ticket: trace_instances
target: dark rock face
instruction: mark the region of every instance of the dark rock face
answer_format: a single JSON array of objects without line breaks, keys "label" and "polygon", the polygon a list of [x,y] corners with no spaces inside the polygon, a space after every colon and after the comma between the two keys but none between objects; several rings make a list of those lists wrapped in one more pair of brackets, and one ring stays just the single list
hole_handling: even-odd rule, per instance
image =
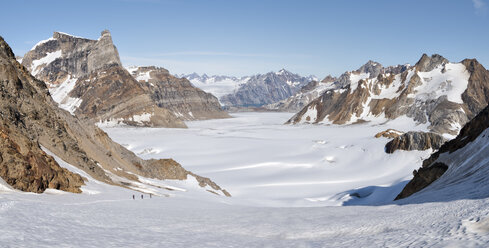
[{"label": "dark rock face", "polygon": [[469,119],[473,118],[483,109],[488,105],[489,101],[489,72],[475,59],[466,59],[462,61],[462,62],[469,72],[470,74],[469,82],[467,90],[462,94],[462,98],[464,102],[467,106],[466,107],[468,114]]},{"label": "dark rock face", "polygon": [[152,66],[150,67],[139,67],[135,70],[131,70],[131,74],[137,81],[143,90],[148,93],[153,101],[160,107],[167,109],[181,119],[186,120],[197,120],[219,118],[229,118],[228,112],[223,111],[217,98],[211,94],[195,87],[185,78],[177,78],[173,76],[165,69]]},{"label": "dark rock face", "polygon": [[397,150],[404,150],[408,151],[413,150],[426,150],[431,148],[435,150],[439,149],[446,140],[440,135],[435,133],[415,132],[408,132],[394,138],[385,145],[385,149],[386,153],[392,153]]},{"label": "dark rock face", "polygon": [[[443,144],[438,151],[434,153],[427,159],[423,161],[422,168],[414,172],[414,177],[406,186],[403,190],[396,198],[396,200],[410,196],[410,195],[419,191],[438,179],[447,170],[448,166],[441,166],[438,160],[442,154],[447,154],[449,155],[463,148],[478,138],[489,126],[489,107],[486,107],[475,117],[464,126],[456,138]],[[461,158],[462,162],[465,158]]]},{"label": "dark rock face", "polygon": [[424,72],[428,72],[431,71],[440,65],[442,65],[448,63],[449,61],[443,57],[437,54],[435,54],[430,57],[428,55],[424,54],[423,54],[420,60],[416,63],[415,67],[416,67],[418,71]]},{"label": "dark rock face", "polygon": [[414,178],[407,184],[403,190],[395,199],[396,200],[402,199],[407,197],[423,189],[442,176],[448,168],[447,164],[440,163],[436,163],[431,166],[427,167],[423,167],[418,170],[413,172]]},{"label": "dark rock face", "polygon": [[285,70],[281,70],[276,73],[271,72],[263,75],[257,75],[252,77],[233,94],[226,95],[221,98],[222,103],[227,106],[246,107],[255,106],[255,107],[264,105],[274,103],[287,98],[299,91],[302,87],[311,81],[311,78],[302,77],[296,74],[293,74]]}]

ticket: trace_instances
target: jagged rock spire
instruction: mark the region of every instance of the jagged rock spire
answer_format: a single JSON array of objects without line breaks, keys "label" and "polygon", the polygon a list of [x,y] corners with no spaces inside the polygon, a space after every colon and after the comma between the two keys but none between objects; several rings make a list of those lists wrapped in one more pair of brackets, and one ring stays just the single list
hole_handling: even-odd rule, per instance
[{"label": "jagged rock spire", "polygon": [[431,71],[441,64],[445,64],[449,62],[449,61],[440,55],[438,54],[433,54],[431,57],[426,54],[423,54],[419,61],[418,61],[415,66],[419,72],[426,72]]}]

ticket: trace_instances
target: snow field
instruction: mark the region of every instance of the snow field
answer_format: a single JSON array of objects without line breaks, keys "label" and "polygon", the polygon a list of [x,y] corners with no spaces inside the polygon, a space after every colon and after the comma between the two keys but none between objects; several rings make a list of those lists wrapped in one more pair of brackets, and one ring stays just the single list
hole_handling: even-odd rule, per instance
[{"label": "snow field", "polygon": [[381,195],[371,194],[381,199],[384,191],[392,200],[395,196],[388,186],[395,186],[398,194],[405,183],[411,178],[413,170],[419,168],[423,159],[430,155],[431,151],[401,151],[388,155],[383,150],[388,138],[374,138],[375,134],[389,128],[404,131],[420,128],[412,122],[393,121],[392,124],[336,126],[306,125],[294,126],[282,124],[293,114],[287,113],[238,113],[229,119],[186,122],[190,129],[140,128],[125,127],[105,128],[103,129],[117,142],[144,158],[172,158],[194,173],[210,178],[234,196],[229,200],[232,204],[245,205],[287,207],[340,205],[366,199],[352,199],[349,195],[351,190],[360,189],[371,186],[378,186],[371,189]]}]

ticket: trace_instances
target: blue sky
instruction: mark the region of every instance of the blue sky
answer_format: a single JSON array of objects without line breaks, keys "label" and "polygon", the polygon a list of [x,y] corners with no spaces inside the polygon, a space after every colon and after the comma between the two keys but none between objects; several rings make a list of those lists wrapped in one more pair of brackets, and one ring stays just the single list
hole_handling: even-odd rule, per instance
[{"label": "blue sky", "polygon": [[17,0],[2,3],[2,14],[0,18],[0,34],[11,46],[17,55],[23,55],[37,42],[51,37],[53,31],[60,31],[88,38],[97,39],[103,29],[109,29],[124,65],[156,65],[165,67],[173,73],[188,73],[192,72],[241,76],[278,70],[282,68],[305,75],[313,74],[323,78],[326,74],[338,75],[347,70],[356,69],[370,59],[386,65],[415,63],[423,53],[438,53],[453,61],[459,61],[465,58],[476,58],[489,69],[489,0],[414,0],[410,1],[392,0],[300,0],[292,1],[250,0],[246,1],[228,0],[109,0],[61,1],[53,0],[37,1]]}]

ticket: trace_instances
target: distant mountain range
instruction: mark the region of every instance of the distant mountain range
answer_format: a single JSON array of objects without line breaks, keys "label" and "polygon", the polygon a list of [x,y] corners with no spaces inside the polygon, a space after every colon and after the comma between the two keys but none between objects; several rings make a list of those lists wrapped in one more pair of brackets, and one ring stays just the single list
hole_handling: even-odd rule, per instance
[{"label": "distant mountain range", "polygon": [[195,86],[215,95],[219,98],[219,100],[224,106],[241,107],[256,107],[276,102],[287,98],[299,91],[304,86],[317,78],[313,76],[304,77],[290,72],[284,69],[277,72],[271,72],[264,74],[260,74],[242,77],[220,76],[215,76],[199,75],[195,73],[184,75],[178,75],[184,77],[191,81]]}]

